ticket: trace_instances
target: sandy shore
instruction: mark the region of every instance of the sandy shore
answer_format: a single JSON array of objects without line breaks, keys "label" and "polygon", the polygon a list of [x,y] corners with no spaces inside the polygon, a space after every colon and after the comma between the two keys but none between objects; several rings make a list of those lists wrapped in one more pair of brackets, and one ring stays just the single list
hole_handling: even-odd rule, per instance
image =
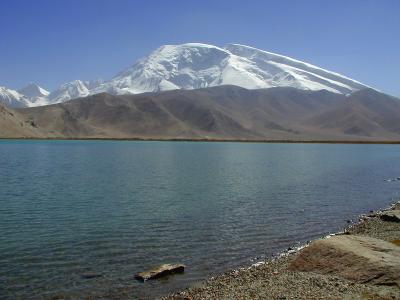
[{"label": "sandy shore", "polygon": [[[163,299],[382,299],[400,299],[400,287],[395,285],[380,285],[356,282],[334,274],[318,274],[314,272],[303,272],[291,270],[289,267],[302,251],[297,251],[290,251],[268,261],[248,267],[230,271],[217,277],[211,278],[199,286],[188,289],[166,297]],[[337,235],[365,236],[387,241],[394,245],[400,246],[400,222],[383,221],[380,217],[380,212],[370,212],[369,216],[361,216],[359,222],[350,226],[343,232]],[[400,209],[400,202],[396,202],[390,209]]]},{"label": "sandy shore", "polygon": [[400,144],[400,140],[326,140],[322,139],[320,140],[316,139],[312,140],[306,139],[291,140],[287,139],[230,139],[206,138],[147,138],[143,137],[121,138],[95,137],[82,138],[80,137],[0,137],[0,140],[21,140],[44,141],[115,141],[129,141],[166,142],[209,142],[244,143],[269,143],[273,144],[277,143],[296,144],[367,144]]}]

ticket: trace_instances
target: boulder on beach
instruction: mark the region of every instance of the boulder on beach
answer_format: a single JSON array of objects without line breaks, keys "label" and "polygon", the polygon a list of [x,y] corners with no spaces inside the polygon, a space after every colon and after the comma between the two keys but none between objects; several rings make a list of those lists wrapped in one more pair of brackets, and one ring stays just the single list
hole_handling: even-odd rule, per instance
[{"label": "boulder on beach", "polygon": [[361,283],[369,283],[379,285],[396,285],[400,288],[400,247],[392,243],[370,237],[351,235],[339,235],[328,238],[315,241],[307,247],[302,250],[290,265],[290,269],[305,272],[313,272],[321,274],[332,274]]},{"label": "boulder on beach", "polygon": [[399,222],[400,222],[400,210],[396,209],[397,210],[390,210],[384,211],[380,214],[380,218],[384,221]]},{"label": "boulder on beach", "polygon": [[163,264],[153,269],[136,274],[135,277],[136,279],[141,281],[145,281],[158,278],[163,277],[167,275],[178,273],[183,273],[185,268],[185,266],[181,264]]}]

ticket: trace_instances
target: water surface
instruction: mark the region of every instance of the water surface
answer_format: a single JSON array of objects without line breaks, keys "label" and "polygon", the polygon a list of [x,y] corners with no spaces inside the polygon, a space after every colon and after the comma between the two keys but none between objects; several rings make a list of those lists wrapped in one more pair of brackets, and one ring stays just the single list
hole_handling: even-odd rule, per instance
[{"label": "water surface", "polygon": [[[0,144],[0,299],[47,299],[57,296],[74,299],[92,296],[96,299],[154,297],[188,286],[215,274],[267,257],[299,242],[303,242],[340,229],[346,225],[346,221],[372,209],[384,207],[398,197],[400,182],[385,182],[384,178],[400,177],[400,149],[398,145],[292,144],[172,142],[86,141],[24,141],[2,140]],[[178,262],[188,265],[185,274],[142,284],[132,279],[135,273],[164,262]],[[81,274],[86,272],[101,273],[103,277],[94,279],[82,279]]]}]

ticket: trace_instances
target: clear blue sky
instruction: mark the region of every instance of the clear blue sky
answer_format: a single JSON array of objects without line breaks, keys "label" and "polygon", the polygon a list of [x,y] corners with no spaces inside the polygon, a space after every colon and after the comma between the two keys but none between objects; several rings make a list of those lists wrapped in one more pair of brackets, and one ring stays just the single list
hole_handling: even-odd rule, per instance
[{"label": "clear blue sky", "polygon": [[138,59],[161,45],[194,42],[208,43],[221,46],[231,42],[244,44],[306,61],[353,78],[396,96],[400,96],[400,0],[338,0],[332,1],[316,0],[290,1],[246,0],[161,0],[157,1],[109,0],[0,0],[0,86],[18,88],[31,81],[35,82],[50,90],[65,82],[76,79],[108,79],[132,64]]}]

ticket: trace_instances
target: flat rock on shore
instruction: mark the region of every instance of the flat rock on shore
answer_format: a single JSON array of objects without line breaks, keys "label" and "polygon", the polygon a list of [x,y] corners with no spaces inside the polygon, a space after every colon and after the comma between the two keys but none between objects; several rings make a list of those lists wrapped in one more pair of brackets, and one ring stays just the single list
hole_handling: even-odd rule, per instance
[{"label": "flat rock on shore", "polygon": [[164,264],[157,267],[147,271],[141,272],[135,275],[136,280],[145,281],[152,279],[155,279],[166,276],[171,274],[182,273],[184,272],[185,266],[181,264]]},{"label": "flat rock on shore", "polygon": [[314,242],[303,250],[291,264],[289,269],[300,271],[310,271],[322,274],[332,274],[361,283],[368,283],[380,285],[395,285],[400,286],[400,248],[394,244],[381,240],[365,236],[342,235],[338,235],[329,238],[318,240]]},{"label": "flat rock on shore", "polygon": [[385,221],[400,222],[400,210],[398,209],[394,210],[388,210],[383,212],[380,216],[381,219]]}]

